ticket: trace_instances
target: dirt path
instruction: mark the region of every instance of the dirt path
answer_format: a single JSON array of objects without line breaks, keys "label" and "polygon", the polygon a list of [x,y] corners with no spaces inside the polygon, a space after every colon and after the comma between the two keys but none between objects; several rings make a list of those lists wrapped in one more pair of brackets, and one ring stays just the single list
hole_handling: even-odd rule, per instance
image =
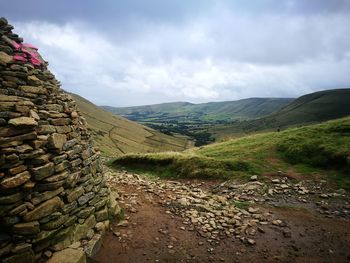
[{"label": "dirt path", "polygon": [[[319,210],[312,202],[304,201],[309,197],[304,195],[300,203],[308,207],[296,206],[299,197],[291,195],[284,199],[283,206],[277,206],[274,198],[264,197],[264,203],[259,198],[260,187],[266,187],[257,181],[240,186],[236,185],[233,191],[231,185],[224,184],[218,187],[218,183],[201,183],[197,181],[186,182],[152,181],[142,177],[125,173],[109,173],[110,186],[117,188],[120,194],[119,201],[125,212],[125,219],[113,224],[110,232],[105,236],[101,250],[91,259],[91,263],[134,262],[350,262],[350,220],[347,213],[348,198],[343,196],[341,200],[336,202],[327,201],[329,213],[321,214],[324,209]],[[237,206],[245,204],[242,200],[249,200],[249,206],[237,208]],[[270,187],[277,192],[280,185]],[[284,190],[294,189],[290,183],[288,189],[283,185]],[[287,206],[289,199],[293,206]],[[276,200],[282,200],[277,194]],[[308,191],[303,185],[303,190]]]}]

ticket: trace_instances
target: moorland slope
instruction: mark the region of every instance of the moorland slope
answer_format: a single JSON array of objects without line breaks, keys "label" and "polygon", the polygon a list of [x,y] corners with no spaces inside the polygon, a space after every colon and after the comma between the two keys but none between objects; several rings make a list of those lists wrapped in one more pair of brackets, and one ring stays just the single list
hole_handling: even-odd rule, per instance
[{"label": "moorland slope", "polygon": [[142,125],[119,116],[114,115],[104,110],[78,95],[71,93],[78,106],[79,109],[82,114],[87,120],[88,125],[93,135],[96,144],[105,155],[113,155],[134,152],[144,153],[149,152],[172,151],[180,151],[190,147],[194,144],[186,137],[178,135],[174,136],[164,134],[151,128]]}]

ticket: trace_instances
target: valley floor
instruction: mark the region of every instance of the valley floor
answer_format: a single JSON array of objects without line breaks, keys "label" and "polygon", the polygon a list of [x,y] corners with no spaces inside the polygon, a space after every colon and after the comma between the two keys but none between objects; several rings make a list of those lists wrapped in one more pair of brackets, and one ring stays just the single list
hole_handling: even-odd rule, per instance
[{"label": "valley floor", "polygon": [[106,175],[110,185],[119,192],[119,201],[124,211],[124,218],[111,225],[111,230],[104,238],[102,246],[98,253],[91,259],[91,263],[133,262],[350,262],[350,198],[348,192],[327,188],[326,182],[294,181],[284,178],[264,180],[254,178],[248,183],[213,181],[184,180],[180,181],[169,181],[157,179],[151,179],[124,171],[110,171]]}]

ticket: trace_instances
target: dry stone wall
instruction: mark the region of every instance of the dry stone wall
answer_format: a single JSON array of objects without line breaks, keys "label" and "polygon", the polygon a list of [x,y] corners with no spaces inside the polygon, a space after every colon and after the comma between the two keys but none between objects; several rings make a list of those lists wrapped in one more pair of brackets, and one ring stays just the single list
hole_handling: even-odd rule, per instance
[{"label": "dry stone wall", "polygon": [[31,262],[46,261],[55,252],[66,248],[72,244],[85,244],[86,253],[92,253],[103,232],[109,225],[108,219],[116,213],[117,205],[111,195],[103,176],[99,153],[93,146],[92,140],[84,119],[79,113],[71,96],[63,92],[54,76],[47,68],[47,63],[42,59],[34,46],[22,44],[23,40],[12,32],[13,27],[4,18],[0,18],[0,256],[1,262]]}]

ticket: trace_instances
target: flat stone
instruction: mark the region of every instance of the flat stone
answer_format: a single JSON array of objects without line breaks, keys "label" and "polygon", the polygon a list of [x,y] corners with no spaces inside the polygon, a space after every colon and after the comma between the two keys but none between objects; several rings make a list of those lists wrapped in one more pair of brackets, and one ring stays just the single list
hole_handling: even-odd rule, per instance
[{"label": "flat stone", "polygon": [[70,126],[53,126],[55,127],[57,132],[60,133],[66,133],[64,134],[71,132],[72,130]]},{"label": "flat stone", "polygon": [[2,196],[0,196],[0,204],[8,204],[15,203],[19,201],[23,198],[23,194],[21,192],[17,192],[19,193],[15,193],[10,195]]},{"label": "flat stone", "polygon": [[45,191],[50,191],[58,189],[62,186],[64,185],[64,180],[61,181],[48,183],[40,183],[36,184],[36,190],[40,192]]},{"label": "flat stone", "polygon": [[30,117],[34,118],[37,122],[38,120],[39,122],[40,118],[37,112],[33,110],[30,110],[29,113]]},{"label": "flat stone", "polygon": [[260,209],[258,208],[249,207],[248,210],[249,213],[253,213],[253,214],[258,212]]},{"label": "flat stone", "polygon": [[51,124],[57,126],[65,126],[71,124],[71,119],[69,118],[59,118],[57,119],[53,119],[51,120]]},{"label": "flat stone", "polygon": [[24,165],[20,165],[16,167],[14,167],[9,169],[9,173],[13,175],[17,174],[26,170],[27,168],[28,167]]},{"label": "flat stone", "polygon": [[56,182],[61,181],[66,179],[68,175],[68,172],[66,171],[59,173],[49,177],[46,178],[42,181],[49,182]]},{"label": "flat stone", "polygon": [[22,134],[24,134],[31,131],[32,129],[32,127],[24,126],[9,126],[1,128],[0,132],[0,136],[3,137],[7,137],[14,136]]},{"label": "flat stone", "polygon": [[81,250],[74,249],[70,248],[66,248],[66,249],[54,253],[51,258],[46,262],[49,263],[85,263],[87,262],[85,253]]},{"label": "flat stone", "polygon": [[32,249],[32,245],[28,243],[21,243],[17,245],[12,249],[11,253],[18,254],[23,253],[27,251],[30,251]]},{"label": "flat stone", "polygon": [[73,225],[77,220],[77,217],[76,216],[72,216],[68,218],[64,224],[64,226],[68,227],[69,226]]},{"label": "flat stone", "polygon": [[57,219],[62,216],[62,213],[60,212],[56,212],[52,213],[45,217],[39,220],[40,225],[41,224],[45,224],[49,222],[50,221],[56,220]]},{"label": "flat stone", "polygon": [[39,149],[44,147],[46,143],[46,141],[40,140],[33,140],[28,143],[35,149]]},{"label": "flat stone", "polygon": [[84,249],[84,250],[86,254],[89,258],[93,257],[98,251],[101,247],[102,243],[102,236],[99,234],[95,234],[92,238],[87,244]]},{"label": "flat stone", "polygon": [[42,149],[38,149],[31,152],[22,154],[20,154],[20,159],[31,159],[36,158],[44,154],[44,151]]},{"label": "flat stone", "polygon": [[36,183],[31,181],[27,181],[22,187],[24,191],[28,191],[34,188],[36,184]]},{"label": "flat stone", "polygon": [[2,180],[0,184],[2,188],[7,189],[14,188],[23,184],[28,181],[31,177],[29,172],[27,171],[26,171],[13,176]]},{"label": "flat stone", "polygon": [[30,85],[39,86],[40,86],[41,82],[40,79],[38,79],[35,75],[32,75],[28,76],[28,82]]},{"label": "flat stone", "polygon": [[30,86],[20,86],[20,90],[21,90],[27,93],[28,91],[28,93],[41,94],[47,94],[47,90],[46,89],[42,87]]},{"label": "flat stone", "polygon": [[108,206],[108,212],[110,217],[113,217],[117,215],[121,210],[121,209],[118,204],[116,200],[116,196],[119,195],[115,192],[111,192],[110,195],[110,200]]},{"label": "flat stone", "polygon": [[43,155],[36,157],[35,158],[31,160],[31,164],[32,164],[36,166],[37,165],[43,165],[49,163],[49,161],[52,155],[50,154],[43,154]]},{"label": "flat stone", "polygon": [[2,74],[6,76],[11,76],[21,78],[27,78],[27,73],[23,72],[7,71],[2,71]]},{"label": "flat stone", "polygon": [[34,176],[36,180],[41,180],[52,175],[55,172],[54,165],[55,167],[54,163],[50,162],[42,166],[33,168],[31,169],[32,173]]},{"label": "flat stone", "polygon": [[78,202],[80,206],[84,205],[85,204],[90,200],[93,198],[94,198],[95,194],[94,192],[90,192],[88,193],[83,195],[78,198]]},{"label": "flat stone", "polygon": [[61,155],[59,155],[52,158],[52,160],[55,164],[59,164],[60,163],[66,159],[67,159],[67,155],[65,154]]},{"label": "flat stone", "polygon": [[56,130],[55,126],[51,125],[40,125],[37,130],[38,134],[48,134],[55,133],[56,131]]},{"label": "flat stone", "polygon": [[62,149],[63,145],[66,143],[67,139],[66,135],[62,134],[54,133],[48,138],[48,143],[50,148],[61,149]]},{"label": "flat stone", "polygon": [[[41,249],[45,248],[49,246],[53,238],[61,229],[59,227],[58,229],[45,231],[45,230],[40,231],[36,237],[37,238],[33,239],[33,244],[39,244],[40,246],[39,248],[36,248],[37,251]],[[40,244],[41,242],[41,245]]]},{"label": "flat stone", "polygon": [[11,70],[16,71],[28,72],[28,69],[24,66],[23,66],[16,64],[12,64],[10,67]]},{"label": "flat stone", "polygon": [[53,220],[41,225],[41,229],[46,230],[51,230],[57,228],[62,225],[68,220],[69,216],[68,215],[64,215],[57,218],[58,219]]},{"label": "flat stone", "polygon": [[35,205],[36,205],[42,202],[52,198],[58,195],[64,191],[64,189],[65,188],[61,187],[57,189],[52,191],[48,191],[38,194],[34,195],[34,196],[31,200],[31,202]]},{"label": "flat stone", "polygon": [[64,144],[63,149],[63,150],[67,150],[72,147],[77,143],[77,140],[75,139],[73,139],[68,141]]},{"label": "flat stone", "polygon": [[11,216],[17,215],[18,214],[22,215],[22,212],[26,212],[27,211],[27,207],[26,204],[22,204],[18,206],[11,210],[8,214]]},{"label": "flat stone", "polygon": [[63,106],[58,104],[49,104],[46,106],[46,110],[53,111],[62,112],[63,110]]},{"label": "flat stone", "polygon": [[16,254],[12,256],[5,258],[2,261],[2,263],[33,263],[35,262],[35,258],[34,254],[32,250],[30,250],[23,253],[17,254]]},{"label": "flat stone", "polygon": [[11,119],[7,122],[10,124],[16,126],[36,126],[38,125],[37,121],[33,118],[29,117],[19,117],[17,118]]},{"label": "flat stone", "polygon": [[[29,113],[30,109],[30,107],[25,105],[16,104],[15,107],[15,111],[18,112],[22,113],[23,115],[27,115]],[[30,117],[32,118],[31,115]],[[33,119],[35,120],[34,117]]]},{"label": "flat stone", "polygon": [[30,221],[34,221],[44,217],[52,213],[57,211],[61,208],[63,207],[63,203],[59,197],[55,197],[49,200],[48,200],[41,204],[33,210],[27,213],[23,218],[24,221],[26,222]]},{"label": "flat stone", "polygon": [[105,208],[95,213],[96,221],[99,222],[104,221],[108,219],[108,212],[107,208]]},{"label": "flat stone", "polygon": [[83,193],[84,195],[84,189],[81,187],[79,187],[75,189],[68,194],[67,197],[66,196],[68,202],[70,203],[74,201],[79,198]]},{"label": "flat stone", "polygon": [[256,243],[255,240],[251,239],[247,239],[248,244],[253,245],[257,244]]},{"label": "flat stone", "polygon": [[65,214],[71,213],[72,211],[78,207],[78,203],[76,201],[72,201],[74,202],[71,202],[67,204],[65,204],[62,210]]},{"label": "flat stone", "polygon": [[33,149],[30,145],[26,144],[22,144],[24,145],[16,146],[15,149],[16,153],[20,154],[27,153],[33,150]]},{"label": "flat stone", "polygon": [[69,117],[66,113],[56,112],[50,112],[50,117],[54,119],[61,118],[65,118]]},{"label": "flat stone", "polygon": [[106,205],[107,201],[107,199],[106,198],[102,198],[98,196],[97,199],[98,201],[97,202],[93,204],[93,201],[91,204],[92,204],[95,206],[96,210],[96,211],[101,209],[102,207]]},{"label": "flat stone", "polygon": [[5,64],[5,65],[11,62],[12,62],[13,59],[12,56],[11,56],[4,52],[0,51],[0,64]]},{"label": "flat stone", "polygon": [[0,146],[4,147],[9,146],[10,146],[14,143],[16,145],[21,144],[20,141],[27,140],[31,140],[36,139],[37,135],[38,134],[34,131],[29,133],[18,135],[19,136],[7,137],[0,137]]},{"label": "flat stone", "polygon": [[85,183],[85,182],[90,180],[91,178],[92,180],[92,174],[88,174],[84,176],[79,178],[79,183]]},{"label": "flat stone", "polygon": [[81,174],[80,170],[79,172],[71,173],[67,176],[65,183],[67,187],[71,188],[75,186],[79,179]]},{"label": "flat stone", "polygon": [[72,167],[76,167],[80,165],[82,162],[83,161],[79,158],[76,159],[72,161],[71,160],[71,165]]},{"label": "flat stone", "polygon": [[67,248],[68,247],[75,241],[73,235],[75,227],[74,225],[71,226],[66,228],[62,230],[57,234],[52,241],[52,245],[50,247],[51,250],[56,251],[60,251]]},{"label": "flat stone", "polygon": [[89,207],[85,208],[80,211],[76,214],[78,218],[82,218],[84,219],[91,215],[93,212],[94,214],[95,208],[96,207]]},{"label": "flat stone", "polygon": [[31,235],[39,233],[40,229],[39,225],[40,226],[38,221],[35,221],[31,222],[15,224],[12,230],[14,234],[23,235]]},{"label": "flat stone", "polygon": [[256,175],[254,175],[250,177],[250,181],[256,181],[258,178],[258,176]]},{"label": "flat stone", "polygon": [[96,220],[94,215],[90,215],[90,217],[85,220],[83,224],[77,224],[77,226],[74,231],[73,234],[75,241],[79,241],[81,239],[86,237],[88,230],[94,228],[94,227],[96,224]]},{"label": "flat stone", "polygon": [[[0,110],[3,111],[10,111],[14,110],[16,106],[16,102],[1,102],[0,106]],[[5,86],[10,86],[6,83],[2,82],[1,84]],[[14,86],[11,87],[14,88],[16,87],[15,83]]]}]

